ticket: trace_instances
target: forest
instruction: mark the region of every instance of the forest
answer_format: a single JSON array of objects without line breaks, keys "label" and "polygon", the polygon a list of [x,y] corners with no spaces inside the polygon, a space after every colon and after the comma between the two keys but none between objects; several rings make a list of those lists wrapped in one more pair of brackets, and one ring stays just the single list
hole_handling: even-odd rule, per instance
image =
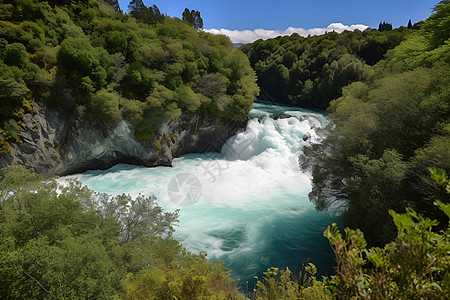
[{"label": "forest", "polygon": [[198,11],[180,8],[181,19],[162,15],[156,6],[146,7],[142,1],[130,1],[130,14],[123,14],[116,1],[77,0],[73,1],[1,0],[0,8],[0,151],[8,153],[10,143],[20,143],[20,124],[24,114],[33,112],[35,102],[50,108],[68,112],[108,133],[122,119],[134,126],[137,140],[147,140],[164,123],[186,115],[212,115],[223,120],[245,120],[256,96],[300,106],[328,109],[330,124],[321,132],[322,142],[307,148],[299,159],[300,167],[313,173],[313,187],[310,198],[319,210],[338,211],[346,228],[343,233],[334,223],[324,233],[336,255],[335,275],[317,279],[314,262],[305,263],[299,275],[287,269],[269,268],[262,278],[256,278],[254,291],[240,291],[221,262],[209,263],[205,256],[188,253],[173,236],[178,214],[164,212],[153,197],[110,196],[93,192],[75,181],[63,184],[56,179],[46,180],[22,166],[11,166],[0,171],[0,294],[9,299],[245,299],[444,299],[450,294],[450,182],[447,175],[450,171],[450,1],[439,1],[428,20],[394,30],[381,23],[379,29],[341,33],[329,32],[321,36],[303,37],[295,34],[253,43],[234,50],[229,38],[202,32],[203,22]]},{"label": "forest", "polygon": [[163,123],[179,118],[181,114],[211,115],[227,120],[246,120],[254,99],[259,90],[255,82],[255,75],[245,55],[239,51],[233,51],[231,42],[224,36],[217,36],[197,30],[200,14],[192,11],[197,21],[186,21],[161,15],[156,6],[148,8],[140,1],[132,1],[130,14],[123,14],[119,9],[105,3],[92,0],[76,1],[5,1],[0,2],[0,48],[2,54],[0,58],[0,150],[7,153],[9,143],[20,142],[20,123],[24,114],[33,111],[33,101],[40,103],[47,107],[75,113],[77,117],[97,126],[107,132],[123,119],[133,124],[137,140],[148,140]]},{"label": "forest", "polygon": [[402,213],[408,206],[428,217],[439,220],[444,229],[446,225],[446,216],[433,205],[433,199],[448,199],[448,195],[437,189],[429,175],[429,166],[450,172],[450,101],[450,46],[448,42],[448,31],[441,32],[448,27],[449,3],[439,5],[435,8],[435,12],[422,26],[420,30],[414,30],[396,47],[386,53],[385,58],[367,70],[362,81],[353,82],[342,89],[342,96],[330,102],[328,109],[330,119],[332,123],[328,128],[324,142],[311,148],[310,156],[314,158],[313,175],[313,190],[309,197],[319,208],[324,209],[332,205],[346,207],[342,216],[344,224],[353,228],[361,228],[371,245],[382,245],[395,237],[395,227],[388,213],[389,208]]},{"label": "forest", "polygon": [[367,75],[367,70],[382,59],[387,51],[399,45],[407,36],[420,27],[420,23],[416,23],[410,31],[407,27],[381,31],[369,28],[363,32],[356,30],[351,32],[347,30],[340,34],[333,31],[322,35],[307,37],[303,37],[295,33],[290,36],[281,36],[274,39],[259,40],[251,44],[245,45],[240,48],[249,58],[251,64],[256,72],[261,90],[261,98],[293,105],[326,109],[330,101],[341,96],[343,87],[353,82],[363,80]]}]

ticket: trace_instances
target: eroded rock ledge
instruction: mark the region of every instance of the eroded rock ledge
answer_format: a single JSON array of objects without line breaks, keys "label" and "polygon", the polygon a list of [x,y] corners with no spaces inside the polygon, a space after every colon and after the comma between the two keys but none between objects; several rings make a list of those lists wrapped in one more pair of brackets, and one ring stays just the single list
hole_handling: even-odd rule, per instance
[{"label": "eroded rock ledge", "polygon": [[106,169],[118,163],[126,163],[147,166],[170,166],[173,158],[189,153],[197,153],[219,151],[227,139],[246,126],[245,122],[233,122],[221,120],[216,117],[203,117],[182,115],[178,121],[164,124],[151,140],[140,142],[135,139],[133,128],[125,121],[121,121],[114,130],[105,134],[99,129],[79,120],[72,116],[52,110],[42,108],[35,104],[35,112],[27,114],[23,117],[21,139],[21,144],[11,144],[11,155],[5,154],[0,155],[0,163],[2,167],[12,164],[20,164],[33,169],[38,173],[46,177],[54,175],[67,175],[93,169]]}]

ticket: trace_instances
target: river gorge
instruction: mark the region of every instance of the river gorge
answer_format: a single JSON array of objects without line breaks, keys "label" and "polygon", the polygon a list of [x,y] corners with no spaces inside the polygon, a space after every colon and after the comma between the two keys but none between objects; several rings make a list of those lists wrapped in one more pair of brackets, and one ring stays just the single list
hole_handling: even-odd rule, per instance
[{"label": "river gorge", "polygon": [[311,189],[310,177],[298,167],[298,157],[304,146],[318,141],[316,129],[325,126],[327,121],[323,112],[276,104],[272,102],[255,102],[246,129],[229,138],[223,146],[221,153],[188,154],[174,159],[171,167],[147,167],[119,164],[107,170],[95,170],[66,177],[77,179],[95,191],[114,195],[121,194],[156,196],[158,204],[168,211],[179,209],[179,222],[174,235],[190,252],[207,254],[207,258],[213,261],[223,261],[226,268],[231,269],[233,277],[244,282],[255,275],[260,275],[270,266],[283,268],[287,266],[292,270],[299,271],[302,261],[312,261],[318,268],[320,274],[331,274],[334,261],[334,255],[323,232],[328,225],[336,221],[329,215],[317,211],[307,197]]}]

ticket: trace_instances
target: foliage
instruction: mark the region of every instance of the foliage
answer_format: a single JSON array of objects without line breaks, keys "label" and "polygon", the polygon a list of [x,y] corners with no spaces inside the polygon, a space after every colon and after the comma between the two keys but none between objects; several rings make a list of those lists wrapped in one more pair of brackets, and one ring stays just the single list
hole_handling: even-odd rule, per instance
[{"label": "foliage", "polygon": [[99,120],[104,127],[109,128],[114,128],[121,119],[121,113],[119,107],[119,103],[120,97],[115,93],[108,92],[107,90],[99,90],[96,94],[91,104],[90,112]]},{"label": "foliage", "polygon": [[[378,29],[380,31],[387,31],[392,30],[392,24],[390,23],[384,22],[380,22]],[[408,29],[410,29],[409,27]]]},{"label": "foliage", "polygon": [[3,59],[6,65],[21,67],[26,63],[27,59],[27,54],[26,49],[24,45],[20,43],[12,43],[14,44],[10,44],[6,45]]},{"label": "foliage", "polygon": [[[421,30],[414,30],[396,47],[386,53],[386,58],[375,65],[367,69],[367,75],[362,81],[353,83],[343,88],[341,97],[331,101],[328,109],[331,122],[325,133],[326,137],[321,144],[308,149],[313,170],[314,184],[310,197],[319,208],[340,207],[344,210],[342,217],[345,225],[362,230],[370,245],[382,245],[395,238],[395,227],[388,213],[390,209],[400,212],[405,212],[405,207],[411,207],[428,217],[440,221],[439,229],[443,229],[445,216],[437,207],[432,205],[431,199],[442,197],[442,192],[433,185],[429,178],[426,165],[450,171],[449,99],[450,93],[449,68],[450,54],[448,42],[437,46],[434,39],[435,30],[433,26],[445,26],[447,18],[435,13],[423,25]],[[449,4],[437,6],[436,11],[443,12]],[[308,161],[304,159],[306,166]]]},{"label": "foliage", "polygon": [[370,75],[368,65],[373,65],[380,61],[389,50],[400,44],[412,31],[405,28],[401,28],[390,31],[380,31],[372,29],[367,29],[363,32],[356,30],[352,32],[344,31],[343,33],[329,32],[323,35],[303,38],[297,34],[265,40],[259,40],[250,45],[245,45],[240,48],[249,58],[251,64],[257,74],[262,97],[280,102],[302,106],[309,106],[324,109],[328,107],[330,101],[341,96],[343,87],[353,82],[361,80]]},{"label": "foliage", "polygon": [[202,19],[199,11],[191,10],[190,12],[188,8],[185,8],[185,9],[182,14],[182,20],[186,21],[193,26],[196,30],[203,29],[203,19]]},{"label": "foliage", "polygon": [[314,276],[317,271],[316,267],[311,263],[304,264],[302,269],[296,279],[288,268],[285,270],[280,270],[277,268],[271,267],[264,273],[264,277],[261,282],[255,275],[257,281],[256,286],[250,297],[252,299],[265,299],[269,300],[286,299],[324,299],[322,300],[331,299],[326,293],[322,282],[316,280],[315,276]]},{"label": "foliage", "polygon": [[106,4],[112,6],[115,11],[120,12],[121,12],[120,6],[118,0],[102,0],[99,2],[104,2]]},{"label": "foliage", "polygon": [[[2,126],[13,120],[19,123],[25,109],[22,102],[31,100],[40,102],[42,106],[63,110],[80,112],[79,106],[87,108],[87,112],[79,117],[102,128],[106,134],[122,118],[140,128],[135,131],[140,138],[148,139],[161,128],[163,122],[169,122],[183,114],[195,114],[200,117],[216,116],[222,119],[245,120],[252,103],[258,92],[255,75],[246,58],[240,51],[234,51],[228,38],[197,31],[190,25],[177,18],[164,17],[156,6],[146,7],[142,0],[130,1],[130,14],[124,15],[120,10],[117,1],[57,1],[45,2],[34,0],[5,1],[2,7],[0,26],[0,128],[4,134],[11,131]],[[178,95],[165,105],[148,105],[148,97],[166,97],[160,91],[162,86]],[[199,12],[194,12],[195,26],[202,26]],[[211,84],[206,86],[201,78],[208,78]],[[216,86],[220,86],[220,95],[214,90]],[[151,101],[166,102],[165,98]],[[146,119],[162,115],[155,120]],[[11,136],[6,136],[10,140],[16,140]]]},{"label": "foliage", "polygon": [[0,177],[0,275],[0,292],[4,298],[33,299],[49,298],[94,299],[102,298],[147,299],[167,299],[175,295],[179,299],[191,299],[195,297],[211,300],[210,295],[217,295],[217,299],[237,298],[237,291],[222,264],[207,263],[204,256],[187,253],[172,236],[178,213],[165,213],[155,202],[155,198],[140,196],[134,199],[127,195],[111,196],[95,193],[75,181],[62,184],[54,180],[44,181],[37,175],[20,166],[13,166],[2,170]]},{"label": "foliage", "polygon": [[[233,281],[229,276],[229,271],[225,270],[221,263],[207,263],[205,257],[201,255],[197,256],[184,252],[183,256],[175,259],[170,255],[166,255],[164,263],[150,269],[143,270],[135,274],[128,274],[126,278],[122,281],[123,292],[123,299],[244,299],[239,297],[236,289],[232,283]],[[170,266],[178,265],[177,269]]]},{"label": "foliage", "polygon": [[450,34],[448,30],[450,26],[450,17],[449,19],[450,11],[450,4],[448,0],[442,0],[435,6],[433,10],[435,13],[431,16],[429,18],[423,28],[428,32],[429,36],[430,44],[434,47],[438,46],[443,44],[450,39]]},{"label": "foliage", "polygon": [[[337,275],[325,279],[324,283],[333,296],[339,299],[441,299],[447,297],[450,291],[450,279],[448,271],[450,267],[449,253],[450,249],[450,205],[437,200],[434,204],[444,212],[447,218],[447,228],[437,233],[431,229],[439,223],[423,216],[408,208],[405,214],[398,214],[392,210],[389,211],[397,229],[397,238],[382,248],[376,247],[368,248],[362,232],[358,230],[345,229],[345,237],[340,233],[336,223],[328,227],[324,234],[329,240],[335,252],[338,264],[336,268]],[[433,179],[446,189],[447,193],[450,193],[450,182],[446,176],[445,171],[431,168]]]}]

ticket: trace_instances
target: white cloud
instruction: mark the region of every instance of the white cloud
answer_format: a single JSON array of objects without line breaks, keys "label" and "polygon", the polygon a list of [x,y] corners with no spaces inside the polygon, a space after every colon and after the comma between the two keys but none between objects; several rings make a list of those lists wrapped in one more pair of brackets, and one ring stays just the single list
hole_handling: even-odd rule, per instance
[{"label": "white cloud", "polygon": [[369,26],[359,24],[348,26],[341,23],[332,23],[325,28],[315,28],[307,29],[290,27],[283,31],[275,30],[258,29],[252,30],[246,30],[238,31],[240,30],[216,29],[207,29],[204,31],[214,34],[219,34],[226,35],[230,38],[233,43],[251,43],[259,39],[264,39],[274,38],[278,36],[290,35],[296,33],[302,36],[315,35],[320,35],[326,32],[334,31],[340,33],[345,30],[349,31],[353,31],[357,29],[361,31],[365,30]]}]

